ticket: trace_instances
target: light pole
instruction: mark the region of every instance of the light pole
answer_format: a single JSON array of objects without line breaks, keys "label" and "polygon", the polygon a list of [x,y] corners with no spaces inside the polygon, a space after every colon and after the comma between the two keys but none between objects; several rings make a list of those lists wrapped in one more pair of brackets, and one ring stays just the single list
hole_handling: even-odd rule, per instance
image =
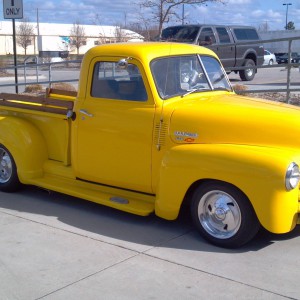
[{"label": "light pole", "polygon": [[288,27],[287,29],[288,20],[287,22],[288,16],[288,6],[293,4],[291,3],[285,3],[282,5],[286,5],[286,27],[285,27],[287,31]]}]

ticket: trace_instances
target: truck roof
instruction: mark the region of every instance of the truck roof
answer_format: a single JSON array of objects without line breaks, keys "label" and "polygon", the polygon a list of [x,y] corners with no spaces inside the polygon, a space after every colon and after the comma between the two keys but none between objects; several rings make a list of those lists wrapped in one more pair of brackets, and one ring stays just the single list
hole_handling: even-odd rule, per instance
[{"label": "truck roof", "polygon": [[214,52],[206,48],[195,45],[179,43],[161,42],[142,42],[140,43],[123,43],[107,44],[95,47],[89,50],[85,55],[83,62],[88,61],[96,57],[110,56],[125,57],[133,57],[141,61],[150,61],[155,58],[175,55],[194,54],[203,54],[208,55],[215,56]]},{"label": "truck roof", "polygon": [[204,26],[205,27],[209,27],[211,26],[218,27],[237,28],[251,28],[251,29],[255,28],[254,26],[244,25],[233,25],[215,24],[187,24],[185,25],[177,25],[169,26],[165,28],[164,29],[176,27],[197,27],[199,28]]}]

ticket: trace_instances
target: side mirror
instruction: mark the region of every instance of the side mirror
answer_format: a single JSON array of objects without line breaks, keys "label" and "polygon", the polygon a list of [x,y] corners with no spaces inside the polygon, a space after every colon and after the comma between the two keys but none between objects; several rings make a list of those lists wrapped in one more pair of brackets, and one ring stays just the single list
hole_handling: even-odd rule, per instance
[{"label": "side mirror", "polygon": [[124,59],[122,59],[118,61],[117,66],[121,69],[127,69],[128,65],[128,58]]},{"label": "side mirror", "polygon": [[127,69],[128,65],[128,61],[132,59],[131,57],[126,57],[128,58],[124,58],[118,61],[117,66],[121,69]]}]

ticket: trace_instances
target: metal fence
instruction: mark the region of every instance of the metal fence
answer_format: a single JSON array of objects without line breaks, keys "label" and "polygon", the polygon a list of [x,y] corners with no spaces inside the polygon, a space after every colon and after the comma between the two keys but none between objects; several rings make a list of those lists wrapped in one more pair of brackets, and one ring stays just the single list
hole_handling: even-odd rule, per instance
[{"label": "metal fence", "polygon": [[[25,59],[24,64],[18,65],[17,67],[11,66],[13,67],[0,68],[0,72],[6,71],[13,70],[17,68],[19,74],[22,72],[24,78],[22,82],[18,82],[17,86],[25,86],[29,84],[34,84],[49,85],[49,88],[53,83],[68,82],[78,82],[79,78],[68,78],[60,80],[53,80],[53,76],[52,73],[53,69],[62,68],[74,68],[75,64],[79,68],[82,60],[76,60],[60,62],[50,62],[29,64]],[[278,42],[287,43],[288,63],[286,64],[280,64],[261,66],[255,66],[251,68],[255,70],[259,69],[285,67],[287,70],[286,89],[284,90],[286,93],[286,102],[289,102],[290,98],[290,94],[293,92],[300,92],[300,88],[291,88],[291,69],[295,67],[300,67],[300,63],[291,63],[292,42],[296,40],[300,40],[300,37],[291,37],[287,38],[276,39],[266,40],[261,40],[261,44],[272,43]],[[240,94],[253,93],[278,92],[283,92],[283,89],[253,89],[249,90],[241,90],[236,92]],[[41,80],[39,77],[39,72],[42,70],[47,72],[48,76],[47,80]],[[242,42],[235,44],[231,44],[232,46],[239,45],[246,45],[257,44],[257,41],[249,42]],[[27,78],[29,73],[34,74],[37,80],[28,82]],[[16,86],[17,83],[11,83],[9,84],[0,84],[0,88],[3,87],[7,87]],[[230,70],[234,70],[249,69],[251,67],[237,67],[233,68],[230,68]],[[222,46],[229,46],[227,44]],[[36,56],[36,62],[38,59]]]},{"label": "metal fence", "polygon": [[[274,68],[285,67],[287,70],[286,90],[285,88],[286,95],[286,102],[288,103],[290,100],[290,96],[292,92],[300,92],[300,88],[291,88],[291,69],[297,67],[295,68],[300,68],[300,63],[293,63],[291,62],[292,54],[292,42],[296,40],[300,40],[300,37],[287,37],[289,38],[272,39],[266,40],[262,40],[261,42],[262,44],[279,42],[286,43],[287,43],[287,49],[286,53],[288,53],[288,63],[286,64],[264,65],[251,68],[255,70],[259,69],[270,68]],[[253,93],[277,92],[282,92],[282,89],[262,89],[264,90],[258,89],[253,89],[249,90],[241,90],[236,92],[240,94]],[[238,45],[246,45],[257,44],[257,41],[253,42],[238,43]],[[231,68],[231,70],[251,69],[248,67],[234,67],[236,68]],[[300,83],[300,73],[299,75],[299,85]]]},{"label": "metal fence", "polygon": [[[22,82],[5,84],[0,84],[0,88],[3,87],[8,87],[25,86],[34,84],[47,85],[51,88],[51,84],[55,83],[59,83],[66,82],[64,83],[74,82],[78,82],[79,78],[69,78],[57,80],[53,80],[53,70],[64,69],[80,69],[81,64],[81,60],[71,60],[59,62],[28,63],[26,59],[23,64],[19,64],[15,66],[0,68],[0,72],[4,74],[12,75],[17,68],[18,77],[22,78]],[[41,79],[41,72],[43,72],[43,78],[46,73],[47,75],[47,79]],[[29,80],[28,77],[35,77],[35,80]],[[36,62],[38,59],[36,56]]]}]

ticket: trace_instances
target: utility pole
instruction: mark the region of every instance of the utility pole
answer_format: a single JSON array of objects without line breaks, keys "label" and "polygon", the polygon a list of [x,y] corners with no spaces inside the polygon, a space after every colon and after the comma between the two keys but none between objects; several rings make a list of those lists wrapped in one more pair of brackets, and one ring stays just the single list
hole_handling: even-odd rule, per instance
[{"label": "utility pole", "polygon": [[282,5],[286,6],[286,24],[285,29],[288,30],[288,26],[287,28],[288,22],[288,6],[293,4],[291,3],[285,3]]},{"label": "utility pole", "polygon": [[17,64],[17,60],[16,39],[15,19],[23,19],[23,1],[21,0],[3,0],[3,7],[4,19],[12,19],[13,35],[13,44],[14,58],[15,78],[15,88],[17,95],[18,93],[18,79]]},{"label": "utility pole", "polygon": [[37,20],[37,42],[38,50],[38,54],[40,54],[40,50],[41,51],[43,50],[42,43],[42,39],[40,35],[39,17],[39,10],[37,7],[37,16],[36,14]]}]

